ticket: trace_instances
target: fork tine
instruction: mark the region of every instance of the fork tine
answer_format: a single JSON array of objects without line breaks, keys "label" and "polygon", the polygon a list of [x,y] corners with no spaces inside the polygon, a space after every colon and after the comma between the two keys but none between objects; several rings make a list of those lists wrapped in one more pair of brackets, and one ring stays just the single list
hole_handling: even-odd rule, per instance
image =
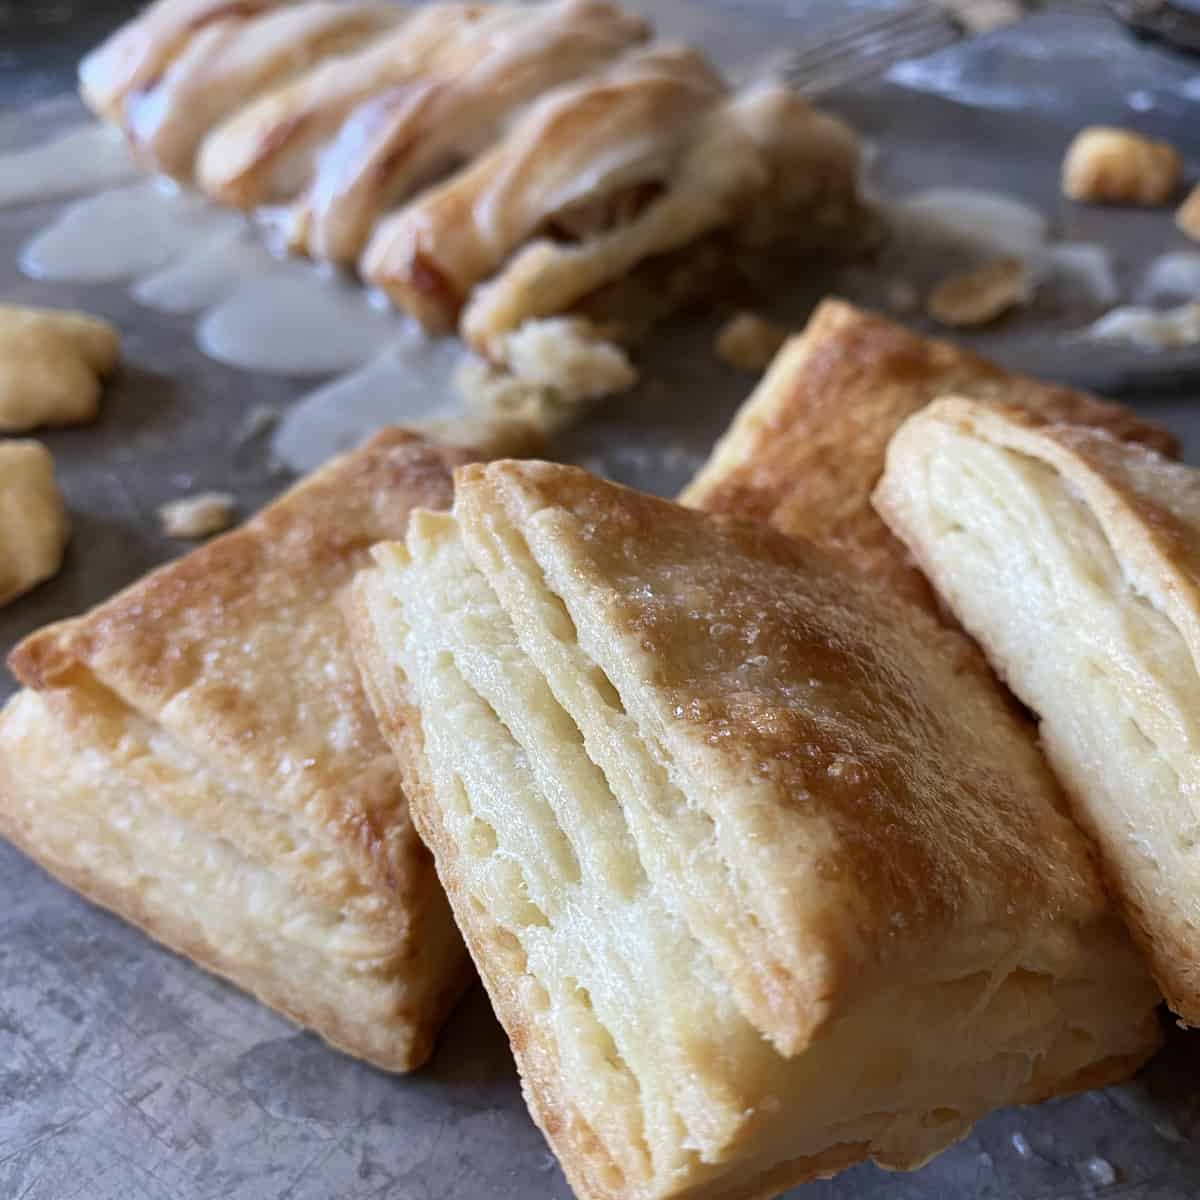
[{"label": "fork tine", "polygon": [[907,33],[930,28],[949,28],[951,24],[942,11],[923,2],[920,6],[910,6],[881,15],[855,19],[844,24],[831,36],[798,49],[795,53],[798,59],[813,59],[822,61],[833,55],[854,49],[861,44],[889,35],[897,37]]},{"label": "fork tine", "polygon": [[892,65],[907,58],[915,58],[939,49],[958,39],[958,34],[950,23],[935,13],[935,20],[914,21],[888,30],[888,37],[873,36],[875,30],[865,33],[862,26],[856,26],[856,37],[843,36],[831,47],[811,47],[786,57],[776,68],[778,74],[790,85],[807,94],[813,94],[882,74]]}]

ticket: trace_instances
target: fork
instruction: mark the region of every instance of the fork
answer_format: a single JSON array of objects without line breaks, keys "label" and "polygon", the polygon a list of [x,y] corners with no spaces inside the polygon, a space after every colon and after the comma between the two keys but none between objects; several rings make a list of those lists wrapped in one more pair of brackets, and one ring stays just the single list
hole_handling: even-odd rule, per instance
[{"label": "fork", "polygon": [[787,53],[776,65],[775,71],[788,85],[808,95],[813,96],[880,76],[897,62],[926,55],[957,41],[961,34],[960,29],[941,7],[926,0],[920,0],[904,7],[858,14],[841,25],[831,36]]}]

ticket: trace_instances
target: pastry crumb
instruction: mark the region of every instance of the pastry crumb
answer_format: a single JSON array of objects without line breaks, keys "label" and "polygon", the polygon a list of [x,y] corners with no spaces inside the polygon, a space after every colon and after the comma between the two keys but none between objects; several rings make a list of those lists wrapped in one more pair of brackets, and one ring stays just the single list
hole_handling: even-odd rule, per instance
[{"label": "pastry crumb", "polygon": [[1033,278],[1027,264],[1020,258],[1004,257],[972,270],[949,276],[937,285],[928,298],[928,314],[941,324],[953,327],[975,327],[989,323],[1030,298]]},{"label": "pastry crumb", "polygon": [[119,333],[113,324],[81,312],[0,304],[0,433],[22,433],[41,427],[82,424],[96,419],[103,379],[115,368],[119,353]]},{"label": "pastry crumb", "polygon": [[790,331],[784,327],[769,321],[753,312],[743,311],[730,318],[718,332],[715,345],[718,356],[729,365],[744,371],[761,372],[765,370],[786,341]]},{"label": "pastry crumb", "polygon": [[516,378],[533,386],[551,390],[563,404],[581,404],[626,391],[635,384],[637,375],[626,354],[620,347],[608,340],[589,322],[580,318],[557,317],[528,320],[502,338],[500,358]]},{"label": "pastry crumb", "polygon": [[163,531],[167,536],[178,539],[199,540],[223,531],[234,523],[236,498],[229,493],[209,492],[181,498],[163,505],[157,510]]},{"label": "pastry crumb", "polygon": [[1200,184],[1197,184],[1190,192],[1176,212],[1175,221],[1177,228],[1188,237],[1193,240],[1200,241]]},{"label": "pastry crumb", "polygon": [[1164,205],[1170,201],[1179,184],[1182,167],[1180,156],[1169,143],[1154,141],[1134,132],[1110,127],[1095,126],[1083,129],[1070,144],[1063,162],[1061,184],[1063,193],[1069,198],[1087,203],[1150,206]]},{"label": "pastry crumb", "polygon": [[45,446],[34,440],[0,442],[0,606],[5,604],[58,573],[71,531],[64,503],[55,479],[52,456]]}]

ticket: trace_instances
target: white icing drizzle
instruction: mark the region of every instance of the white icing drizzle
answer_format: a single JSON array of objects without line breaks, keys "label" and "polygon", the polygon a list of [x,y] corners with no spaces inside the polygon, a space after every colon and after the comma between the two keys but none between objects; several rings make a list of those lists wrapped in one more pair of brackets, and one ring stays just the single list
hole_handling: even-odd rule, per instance
[{"label": "white icing drizzle", "polygon": [[203,351],[218,361],[246,369],[291,374],[320,374],[352,368],[372,357],[397,336],[402,320],[394,314],[382,314],[372,307],[360,288],[312,267],[293,262],[277,262],[267,274],[245,280],[200,320],[196,340]]},{"label": "white icing drizzle", "polygon": [[0,208],[40,202],[109,187],[135,179],[140,174],[117,129],[95,122],[71,128],[50,140],[26,149],[0,155]]},{"label": "white icing drizzle", "polygon": [[1139,299],[1151,304],[1175,301],[1200,300],[1200,252],[1179,251],[1162,254],[1148,267],[1139,292]]},{"label": "white icing drizzle", "polygon": [[1047,221],[1039,211],[1017,197],[1001,192],[979,189],[940,187],[926,190],[910,195],[893,207],[893,214],[901,224],[912,222],[923,228],[939,232],[996,253],[1031,257],[1040,249],[1047,237]]},{"label": "white icing drizzle", "polygon": [[244,220],[236,214],[220,211],[198,198],[183,193],[154,180],[111,190],[68,206],[51,225],[32,240],[21,253],[20,267],[32,277],[59,282],[90,283],[124,281],[159,270],[206,238],[240,228]]},{"label": "white icing drizzle", "polygon": [[280,265],[250,230],[244,229],[231,233],[220,234],[206,241],[163,269],[139,279],[131,290],[135,299],[147,307],[170,313],[185,314],[198,313],[221,302],[242,282],[269,273]]},{"label": "white icing drizzle", "polygon": [[275,456],[296,472],[309,472],[334,454],[358,444],[367,435],[387,424],[412,424],[442,411],[454,403],[452,378],[465,352],[455,338],[427,339],[413,325],[406,325],[399,341],[359,369],[311,392],[288,411],[271,439]]}]

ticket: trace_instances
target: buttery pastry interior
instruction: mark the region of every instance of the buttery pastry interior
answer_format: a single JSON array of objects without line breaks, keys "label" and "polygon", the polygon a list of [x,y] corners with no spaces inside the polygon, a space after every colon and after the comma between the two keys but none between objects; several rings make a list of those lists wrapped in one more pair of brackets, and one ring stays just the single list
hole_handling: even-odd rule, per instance
[{"label": "buttery pastry interior", "polygon": [[371,718],[352,660],[337,598],[375,540],[402,535],[411,506],[449,503],[450,467],[471,455],[431,446],[402,431],[383,431],[360,450],[325,467],[241,528],[160,569],[80,618],[51,625],[22,642],[9,663],[25,687],[0,714],[0,832],[64,882],[346,1050],[389,1070],[411,1070],[427,1057],[436,1028],[470,976],[467,958],[425,849],[417,839],[395,765]]},{"label": "buttery pastry interior", "polygon": [[516,1055],[528,1101],[580,1198],[759,1197],[865,1159],[911,1169],[957,1138],[991,1108],[1119,1078],[1156,1045],[1155,991],[1108,905],[1084,841],[1063,813],[1054,781],[1019,719],[957,635],[850,573],[820,551],[759,526],[700,514],[552,465],[502,463],[458,472],[453,514],[414,513],[407,541],[379,546],[349,605],[356,653],[373,703],[397,753],[417,822]]},{"label": "buttery pastry interior", "polygon": [[1014,691],[1040,718],[1043,743],[1074,805],[1076,816],[1095,839],[1133,929],[1171,1006],[1189,1024],[1200,1024],[1200,874],[1196,859],[1200,830],[1197,715],[1200,706],[1200,472],[1139,447],[1122,444],[1102,433],[1039,421],[1022,412],[947,397],[907,423],[893,440],[875,503],[915,554],[959,620],[975,636]]},{"label": "buttery pastry interior", "polygon": [[[668,312],[738,278],[772,255],[843,249],[861,243],[871,225],[856,190],[857,146],[852,132],[784,87],[765,84],[734,94],[711,65],[689,48],[651,44],[647,23],[610,0],[559,0],[538,4],[445,3],[408,7],[363,1],[235,4],[198,0],[159,0],[83,62],[82,93],[98,113],[121,124],[134,148],[154,168],[196,185],[220,203],[246,209],[269,207],[292,249],[357,271],[431,331],[458,331],[493,366],[523,379],[522,332],[562,317],[614,355]],[[607,393],[634,378],[601,363],[598,370],[529,381],[575,399]]]}]

